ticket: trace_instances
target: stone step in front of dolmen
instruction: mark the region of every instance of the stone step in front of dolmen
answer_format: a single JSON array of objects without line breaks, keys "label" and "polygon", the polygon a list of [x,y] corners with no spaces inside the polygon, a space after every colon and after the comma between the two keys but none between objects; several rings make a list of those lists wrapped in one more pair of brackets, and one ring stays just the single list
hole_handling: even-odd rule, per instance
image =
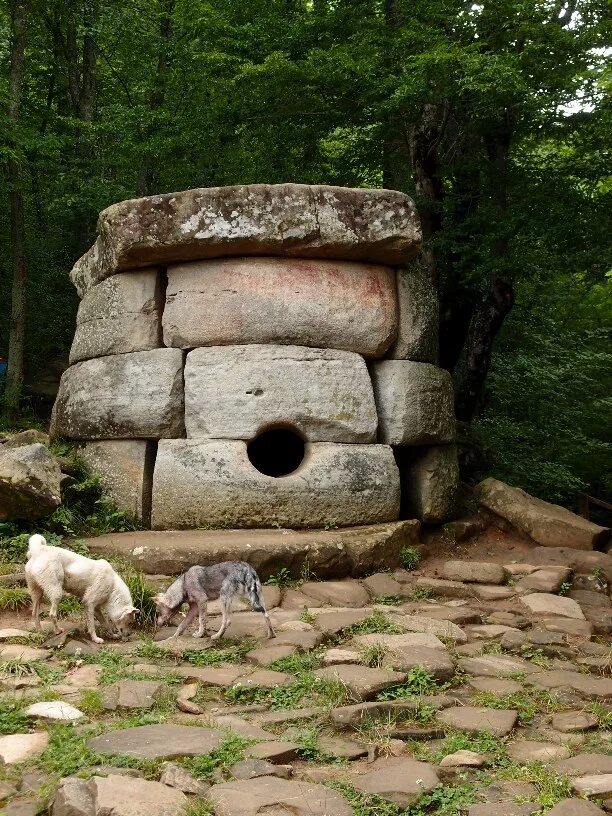
[{"label": "stone step in front of dolmen", "polygon": [[437,363],[438,302],[434,286],[420,267],[411,264],[421,245],[420,225],[412,199],[396,191],[281,184],[192,190],[117,203],[100,214],[96,244],[73,268],[71,278],[81,297],[69,367],[62,378],[52,417],[51,436],[81,443],[81,455],[119,507],[152,529],[349,527],[414,518],[430,523],[441,523],[453,513],[459,480],[451,378]]},{"label": "stone step in front of dolmen", "polygon": [[140,531],[108,534],[85,539],[90,552],[106,556],[120,556],[148,575],[179,574],[194,564],[210,565],[224,561],[246,561],[254,567],[263,580],[284,570],[294,579],[309,574],[324,577],[362,576],[370,573],[382,563],[391,570],[401,565],[401,553],[404,548],[419,548],[419,521],[402,521],[340,529],[316,530],[267,529],[189,530],[179,531]]}]

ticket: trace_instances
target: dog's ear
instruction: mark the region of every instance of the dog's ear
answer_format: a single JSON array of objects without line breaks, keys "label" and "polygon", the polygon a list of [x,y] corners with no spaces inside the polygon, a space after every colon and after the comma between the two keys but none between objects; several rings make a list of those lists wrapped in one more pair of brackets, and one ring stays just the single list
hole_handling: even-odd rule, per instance
[{"label": "dog's ear", "polygon": [[139,611],[140,610],[136,607],[132,606],[128,611],[131,613],[138,613]]},{"label": "dog's ear", "polygon": [[165,596],[163,593],[159,593],[154,596],[154,602],[157,607],[168,607],[168,606],[165,600]]}]

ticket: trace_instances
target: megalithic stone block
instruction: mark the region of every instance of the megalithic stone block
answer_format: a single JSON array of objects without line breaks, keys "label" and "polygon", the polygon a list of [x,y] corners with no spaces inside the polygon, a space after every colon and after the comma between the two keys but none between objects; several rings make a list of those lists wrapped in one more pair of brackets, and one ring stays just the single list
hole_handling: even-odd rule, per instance
[{"label": "megalithic stone block", "polygon": [[150,520],[152,479],[155,454],[155,442],[140,440],[102,440],[85,443],[79,450],[79,455],[95,475],[97,475],[104,490],[113,500],[117,507],[131,517],[148,524]]},{"label": "megalithic stone block", "polygon": [[77,325],[70,353],[70,364],[92,358],[154,349],[161,345],[160,296],[158,283],[159,274],[157,269],[135,271],[106,279],[89,290],[84,296],[77,313]]},{"label": "megalithic stone block", "polygon": [[73,267],[71,278],[80,295],[97,282],[125,269],[209,258],[251,255],[326,258],[393,265],[405,264],[419,252],[421,238],[420,222],[413,201],[402,193],[394,191],[291,184],[277,184],[195,189],[120,202],[102,211],[98,221],[98,237],[93,247]]},{"label": "megalithic stone block", "polygon": [[397,451],[397,459],[400,470],[402,491],[402,516],[414,517],[425,523],[439,523],[449,519],[456,509],[460,481],[456,445],[441,445],[423,448],[402,448]]},{"label": "megalithic stone block", "polygon": [[182,436],[184,429],[183,361],[183,353],[177,349],[159,349],[98,358],[77,363],[64,372],[52,416],[51,429],[52,436],[78,440],[147,438],[154,439]]},{"label": "megalithic stone block", "polygon": [[410,445],[441,444],[453,441],[455,437],[455,428],[452,381],[449,373],[430,364],[400,360],[383,360],[372,364],[371,371],[379,420],[379,442],[392,445]]},{"label": "megalithic stone block", "polygon": [[414,264],[410,268],[397,269],[398,327],[397,337],[388,354],[391,359],[402,359],[436,364],[438,356],[438,341],[439,307],[437,292],[433,282]]},{"label": "megalithic stone block", "polygon": [[378,445],[307,443],[305,458],[296,471],[281,478],[267,476],[257,470],[249,460],[246,443],[242,441],[175,439],[160,441],[158,449],[153,484],[152,525],[153,529],[179,529],[205,527],[268,527],[277,526],[303,528],[363,525],[398,519],[400,495],[399,472],[390,447]]},{"label": "megalithic stone block", "polygon": [[188,354],[185,369],[185,421],[187,437],[194,438],[250,439],[267,426],[290,424],[310,441],[359,442],[372,442],[376,440],[377,417],[372,386],[364,360],[359,355],[348,352],[290,346],[258,345],[198,348]]},{"label": "megalithic stone block", "polygon": [[382,356],[395,337],[397,326],[395,270],[385,266],[350,262],[283,258],[243,258],[201,261],[168,267],[168,282],[163,320],[165,345],[184,348],[255,343],[285,344],[353,351],[368,357]]}]

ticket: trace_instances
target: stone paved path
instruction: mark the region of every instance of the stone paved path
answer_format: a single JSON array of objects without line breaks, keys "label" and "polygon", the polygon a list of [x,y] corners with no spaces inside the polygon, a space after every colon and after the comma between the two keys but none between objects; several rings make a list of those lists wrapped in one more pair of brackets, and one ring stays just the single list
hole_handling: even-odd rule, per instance
[{"label": "stone paved path", "polygon": [[[533,548],[522,563],[437,560],[418,569],[376,573],[363,579],[265,586],[265,596],[278,637],[267,641],[261,615],[237,610],[223,642],[188,637],[167,641],[174,628],[97,648],[74,633],[41,644],[22,617],[23,632],[0,616],[0,727],[0,812],[9,816],[32,816],[48,807],[52,816],[176,816],[185,812],[195,816],[387,816],[437,814],[444,816],[521,816],[539,812],[563,816],[588,816],[612,810],[612,611],[608,590],[612,556]],[[209,633],[219,624],[214,615],[209,621]]]}]

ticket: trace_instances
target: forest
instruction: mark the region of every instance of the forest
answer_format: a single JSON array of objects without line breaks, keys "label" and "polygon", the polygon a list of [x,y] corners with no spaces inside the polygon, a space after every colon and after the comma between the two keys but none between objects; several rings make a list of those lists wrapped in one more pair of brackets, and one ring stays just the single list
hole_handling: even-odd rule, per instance
[{"label": "forest", "polygon": [[35,385],[67,360],[78,299],[67,275],[73,263],[94,242],[97,213],[113,201],[194,187],[290,181],[403,190],[415,198],[423,224],[424,248],[418,260],[437,283],[440,299],[440,363],[453,374],[465,479],[494,475],[546,499],[572,506],[578,490],[603,499],[612,491],[611,211],[610,136],[612,131],[611,18],[606,0],[162,0],[0,0],[0,357],[8,359],[2,423],[25,421],[44,410]]}]

